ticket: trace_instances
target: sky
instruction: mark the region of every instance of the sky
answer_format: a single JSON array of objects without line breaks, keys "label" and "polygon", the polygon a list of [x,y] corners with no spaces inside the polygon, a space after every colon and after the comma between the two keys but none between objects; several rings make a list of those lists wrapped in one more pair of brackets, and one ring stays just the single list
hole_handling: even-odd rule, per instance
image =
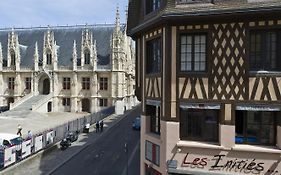
[{"label": "sky", "polygon": [[117,6],[119,6],[121,22],[125,22],[125,10],[129,0],[0,0],[0,28],[10,28],[33,27],[39,27],[63,25],[81,25],[86,24],[90,25],[95,24],[111,24],[115,22],[115,18],[116,10]]}]

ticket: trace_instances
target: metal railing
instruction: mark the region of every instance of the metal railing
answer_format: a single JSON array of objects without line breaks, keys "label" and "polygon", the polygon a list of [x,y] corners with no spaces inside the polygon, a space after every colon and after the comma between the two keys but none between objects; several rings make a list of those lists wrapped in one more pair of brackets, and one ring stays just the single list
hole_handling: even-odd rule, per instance
[{"label": "metal railing", "polygon": [[37,133],[29,138],[25,138],[21,144],[8,147],[3,147],[5,146],[0,147],[0,171],[14,164],[23,160],[28,157],[37,153],[41,150],[43,150],[52,146],[60,141],[65,137],[67,132],[74,131],[83,132],[84,126],[88,123],[92,125],[98,121],[103,119],[111,115],[115,112],[115,106],[112,106],[100,111],[96,113],[91,114],[82,118],[78,118],[74,120],[61,124]]}]

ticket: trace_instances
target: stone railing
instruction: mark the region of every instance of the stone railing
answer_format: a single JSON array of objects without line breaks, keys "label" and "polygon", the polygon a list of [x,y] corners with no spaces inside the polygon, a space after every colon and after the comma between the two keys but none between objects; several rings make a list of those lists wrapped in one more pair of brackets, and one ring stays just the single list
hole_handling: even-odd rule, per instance
[{"label": "stone railing", "polygon": [[47,96],[45,96],[35,104],[32,105],[32,111],[36,110],[37,109],[48,101],[53,97],[53,93],[48,94]]},{"label": "stone railing", "polygon": [[32,97],[33,95],[34,94],[30,93],[26,95],[19,100],[15,102],[10,104],[10,110],[13,109],[21,104]]}]

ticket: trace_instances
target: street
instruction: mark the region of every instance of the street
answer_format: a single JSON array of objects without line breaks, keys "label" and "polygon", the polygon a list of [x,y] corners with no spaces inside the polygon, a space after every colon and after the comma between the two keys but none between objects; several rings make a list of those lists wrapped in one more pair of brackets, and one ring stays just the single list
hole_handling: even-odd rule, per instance
[{"label": "street", "polygon": [[[51,173],[53,175],[69,174],[69,175],[73,174],[106,175],[136,175],[140,174],[140,169],[139,165],[140,159],[140,132],[138,131],[132,130],[132,122],[134,118],[140,114],[140,110],[133,110],[128,116],[124,118],[116,125],[115,125],[102,135],[94,142],[89,145],[78,154],[71,159],[60,167]],[[127,143],[128,153],[125,152],[125,143]]]}]

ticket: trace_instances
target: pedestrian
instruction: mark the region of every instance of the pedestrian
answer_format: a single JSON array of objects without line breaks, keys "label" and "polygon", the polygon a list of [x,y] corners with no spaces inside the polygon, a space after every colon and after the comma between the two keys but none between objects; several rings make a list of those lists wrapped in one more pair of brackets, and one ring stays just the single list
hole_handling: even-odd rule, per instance
[{"label": "pedestrian", "polygon": [[97,121],[96,124],[96,133],[99,132],[99,121]]},{"label": "pedestrian", "polygon": [[17,134],[18,135],[21,137],[22,135],[21,130],[22,132],[22,127],[19,123],[17,129],[18,129]]},{"label": "pedestrian", "polygon": [[102,133],[103,131],[103,124],[104,126],[103,119],[100,123],[100,129]]}]

